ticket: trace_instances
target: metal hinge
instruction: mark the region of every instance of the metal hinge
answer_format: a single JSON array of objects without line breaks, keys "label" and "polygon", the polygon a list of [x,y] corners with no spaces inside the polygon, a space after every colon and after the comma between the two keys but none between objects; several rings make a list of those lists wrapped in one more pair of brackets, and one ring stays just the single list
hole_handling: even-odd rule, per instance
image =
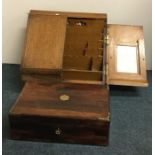
[{"label": "metal hinge", "polygon": [[105,36],[104,34],[104,44],[109,45],[109,36],[108,32]]},{"label": "metal hinge", "polygon": [[106,75],[107,77],[108,73],[108,64],[106,64],[104,68],[104,75]]}]

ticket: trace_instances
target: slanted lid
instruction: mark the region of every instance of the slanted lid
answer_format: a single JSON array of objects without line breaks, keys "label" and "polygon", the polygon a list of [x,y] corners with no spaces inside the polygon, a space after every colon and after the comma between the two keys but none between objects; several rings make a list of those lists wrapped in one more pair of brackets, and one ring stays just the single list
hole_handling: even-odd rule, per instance
[{"label": "slanted lid", "polygon": [[134,26],[114,25],[108,25],[108,37],[107,56],[107,60],[108,66],[107,71],[108,69],[107,80],[107,84],[117,85],[138,86],[146,86],[148,85],[146,75],[145,51],[144,44],[143,28],[140,26]]},{"label": "slanted lid", "polygon": [[45,14],[30,13],[29,16],[28,23],[26,40],[25,51],[23,56],[22,67],[22,72],[43,73],[47,72],[60,71],[62,68],[62,63],[64,44],[65,39],[66,23],[66,16],[62,15],[52,14],[53,15]]},{"label": "slanted lid", "polygon": [[64,83],[53,84],[49,84],[47,85],[39,83],[31,82],[27,82],[24,87],[22,91],[15,104],[10,111],[10,115],[37,116],[61,118],[82,119],[92,120],[109,121],[109,93],[106,87],[105,87],[98,85],[93,86],[93,90],[91,85],[84,85]]}]

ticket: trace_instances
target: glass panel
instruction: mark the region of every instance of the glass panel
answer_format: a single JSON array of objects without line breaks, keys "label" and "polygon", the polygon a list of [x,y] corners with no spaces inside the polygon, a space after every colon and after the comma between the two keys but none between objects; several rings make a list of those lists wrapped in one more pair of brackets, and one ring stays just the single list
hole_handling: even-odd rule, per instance
[{"label": "glass panel", "polygon": [[117,46],[117,65],[116,63],[117,68],[117,72],[128,73],[136,73],[138,72],[137,61],[137,49],[136,47],[126,46]]}]

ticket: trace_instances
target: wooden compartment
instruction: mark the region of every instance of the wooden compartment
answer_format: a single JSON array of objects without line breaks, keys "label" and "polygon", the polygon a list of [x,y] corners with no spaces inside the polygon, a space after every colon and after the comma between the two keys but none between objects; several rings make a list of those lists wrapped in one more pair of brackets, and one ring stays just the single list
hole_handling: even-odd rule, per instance
[{"label": "wooden compartment", "polygon": [[63,80],[69,82],[90,83],[95,83],[95,84],[104,82],[103,81],[103,64],[104,66],[103,60],[103,56],[105,51],[104,49],[103,36],[105,29],[105,21],[100,19],[75,18],[68,18],[67,23],[66,37],[64,49],[63,64]]},{"label": "wooden compartment", "polygon": [[64,56],[63,69],[68,69],[83,70],[90,70],[91,68],[91,57],[81,56],[73,56],[69,55],[71,56]]},{"label": "wooden compartment", "polygon": [[103,57],[93,57],[92,62],[92,66],[91,70],[94,71],[102,71],[103,69]]},{"label": "wooden compartment", "polygon": [[77,70],[63,70],[63,74],[64,82],[80,83],[87,84],[102,84],[102,72],[100,71],[93,71]]}]

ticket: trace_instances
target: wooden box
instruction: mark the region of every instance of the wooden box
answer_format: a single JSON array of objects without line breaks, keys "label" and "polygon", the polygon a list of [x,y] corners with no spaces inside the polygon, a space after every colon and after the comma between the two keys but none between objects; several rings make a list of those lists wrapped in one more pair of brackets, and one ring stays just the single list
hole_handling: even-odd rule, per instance
[{"label": "wooden box", "polygon": [[[108,93],[107,89],[104,89],[103,86],[93,86],[93,92],[91,85],[75,85],[67,83],[47,84],[40,84],[33,82],[27,82],[15,106],[12,108],[10,116],[11,133],[12,139],[35,140],[49,141],[60,142],[81,143],[86,144],[92,144],[107,145],[108,141],[109,129],[109,116]],[[69,99],[64,96],[69,95]]]},{"label": "wooden box", "polygon": [[141,26],[107,25],[107,14],[83,13],[60,12],[44,11],[38,11],[32,10],[29,15],[27,29],[27,33],[24,52],[21,67],[21,72],[22,80],[25,81],[25,85],[15,104],[10,111],[9,115],[10,119],[11,138],[16,139],[61,142],[87,144],[108,145],[110,122],[109,97],[109,91],[108,87],[110,84],[115,85],[142,86],[147,86],[145,62],[145,56],[143,31]]}]

